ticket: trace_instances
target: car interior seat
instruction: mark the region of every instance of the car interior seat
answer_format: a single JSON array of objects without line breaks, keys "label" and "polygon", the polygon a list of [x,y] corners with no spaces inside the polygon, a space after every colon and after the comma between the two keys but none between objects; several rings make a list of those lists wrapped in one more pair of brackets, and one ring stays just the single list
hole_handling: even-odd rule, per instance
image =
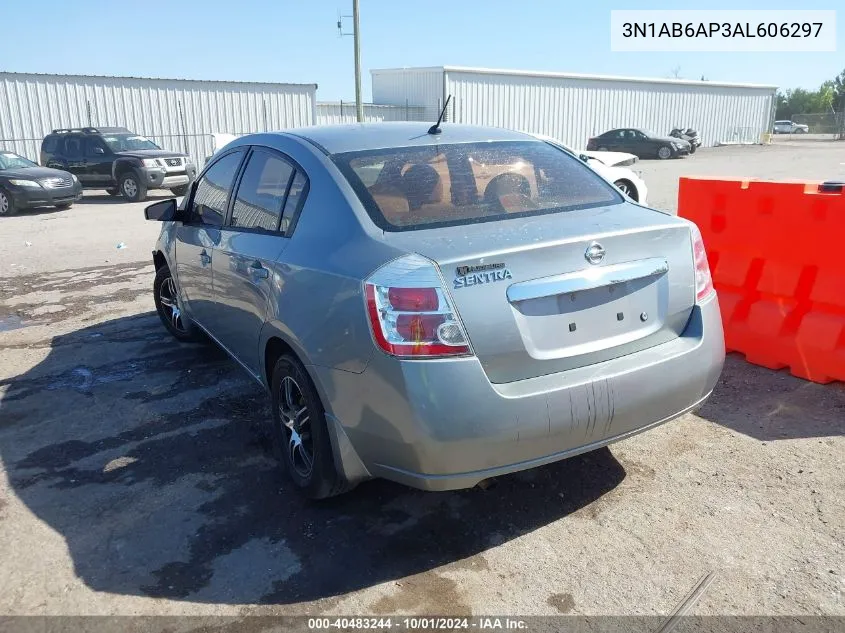
[{"label": "car interior seat", "polygon": [[441,202],[443,193],[442,181],[436,170],[430,165],[423,163],[419,163],[410,166],[402,176],[403,187],[412,212],[419,211],[424,204],[433,204]]},{"label": "car interior seat", "polygon": [[485,189],[483,200],[485,204],[489,205],[493,213],[500,213],[505,212],[510,213],[528,210],[537,206],[531,199],[530,185],[527,178],[519,174],[508,172],[499,175],[491,179]]}]

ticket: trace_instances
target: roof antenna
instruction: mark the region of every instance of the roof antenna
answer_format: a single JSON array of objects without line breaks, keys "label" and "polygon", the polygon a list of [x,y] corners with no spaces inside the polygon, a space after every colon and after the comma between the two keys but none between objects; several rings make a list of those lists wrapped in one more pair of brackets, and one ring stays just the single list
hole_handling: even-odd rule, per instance
[{"label": "roof antenna", "polygon": [[432,135],[436,135],[441,133],[440,125],[444,116],[452,95],[448,95],[437,121],[434,125],[429,128],[428,133]]}]

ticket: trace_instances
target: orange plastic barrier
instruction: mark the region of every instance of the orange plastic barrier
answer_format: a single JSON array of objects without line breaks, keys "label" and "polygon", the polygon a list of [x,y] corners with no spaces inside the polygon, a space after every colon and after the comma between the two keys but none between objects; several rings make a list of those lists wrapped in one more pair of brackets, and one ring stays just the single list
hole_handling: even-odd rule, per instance
[{"label": "orange plastic barrier", "polygon": [[819,184],[680,178],[678,214],[695,222],[702,233],[721,306],[727,350],[742,352],[750,362],[774,369],[789,368],[794,375],[816,382],[845,381],[845,191],[819,192]]}]

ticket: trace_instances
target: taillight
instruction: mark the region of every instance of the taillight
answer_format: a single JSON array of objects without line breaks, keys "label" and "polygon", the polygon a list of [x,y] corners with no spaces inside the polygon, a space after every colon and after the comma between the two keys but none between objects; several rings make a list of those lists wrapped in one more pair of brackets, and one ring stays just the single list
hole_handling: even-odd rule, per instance
[{"label": "taillight", "polygon": [[364,286],[368,314],[374,339],[379,348],[389,354],[397,356],[424,357],[438,357],[470,354],[467,338],[456,312],[443,286],[439,273],[432,262],[419,255],[410,255],[386,264],[367,279]]},{"label": "taillight", "polygon": [[714,291],[713,281],[702,236],[697,226],[691,225],[692,243],[695,271],[696,301],[700,302],[710,296]]}]

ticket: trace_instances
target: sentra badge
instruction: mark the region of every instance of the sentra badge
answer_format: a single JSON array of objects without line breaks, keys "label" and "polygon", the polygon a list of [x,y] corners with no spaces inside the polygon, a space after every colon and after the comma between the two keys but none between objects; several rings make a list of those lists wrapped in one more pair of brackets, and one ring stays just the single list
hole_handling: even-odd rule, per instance
[{"label": "sentra badge", "polygon": [[509,279],[512,279],[512,274],[506,267],[505,263],[493,263],[471,266],[458,266],[456,269],[456,277],[454,280],[454,289]]}]

